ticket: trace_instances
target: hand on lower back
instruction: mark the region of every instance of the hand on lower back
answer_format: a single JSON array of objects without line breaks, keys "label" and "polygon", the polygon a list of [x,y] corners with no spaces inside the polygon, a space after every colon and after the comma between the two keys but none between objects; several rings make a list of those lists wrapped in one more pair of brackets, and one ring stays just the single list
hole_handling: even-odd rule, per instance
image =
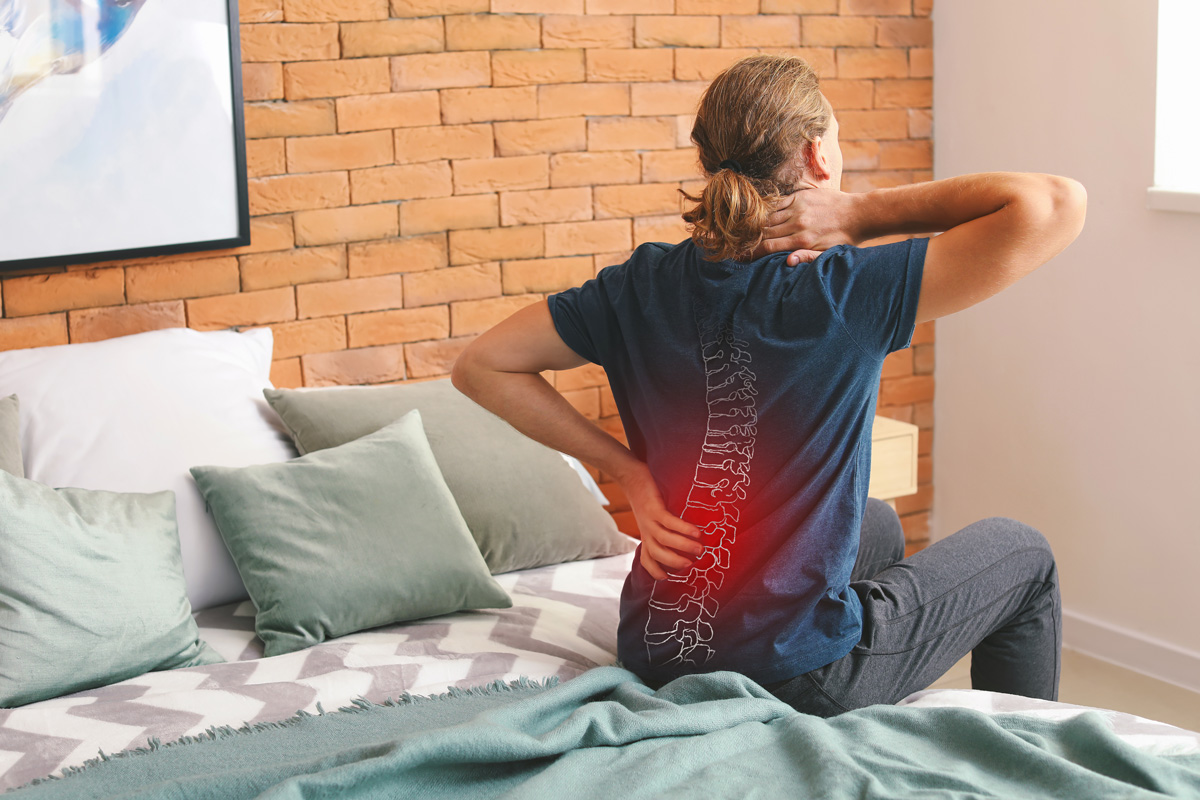
[{"label": "hand on lower back", "polygon": [[673,515],[667,510],[655,481],[647,468],[642,467],[633,474],[619,480],[629,501],[637,522],[641,537],[640,557],[642,565],[655,581],[665,579],[669,573],[684,573],[690,570],[692,562],[704,551],[699,539],[700,532],[697,527]]}]

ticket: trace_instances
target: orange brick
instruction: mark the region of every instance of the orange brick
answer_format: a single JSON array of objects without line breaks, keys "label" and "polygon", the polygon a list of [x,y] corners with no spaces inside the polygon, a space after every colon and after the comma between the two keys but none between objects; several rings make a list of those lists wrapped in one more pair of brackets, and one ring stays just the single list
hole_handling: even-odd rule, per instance
[{"label": "orange brick", "polygon": [[403,307],[403,276],[396,274],[298,285],[296,289],[297,315],[300,319],[329,316]]},{"label": "orange brick", "polygon": [[186,307],[189,327],[199,330],[214,330],[240,326],[261,325],[296,319],[295,291],[291,286],[269,290],[187,300]]},{"label": "orange brick", "polygon": [[490,10],[495,13],[546,14],[584,14],[584,7],[583,0],[492,0]]},{"label": "orange brick", "polygon": [[821,81],[821,90],[829,100],[837,113],[844,109],[869,109],[873,107],[874,97],[874,82],[870,80],[845,80],[835,79]]},{"label": "orange brick", "polygon": [[634,220],[633,235],[633,243],[635,247],[646,242],[665,242],[669,244],[674,244],[687,240],[690,235],[682,218],[677,214],[642,218]]},{"label": "orange brick", "polygon": [[750,15],[759,13],[758,0],[677,0],[675,12],[682,15]]},{"label": "orange brick", "polygon": [[590,256],[509,261],[502,264],[502,283],[504,294],[509,295],[554,292],[579,285],[593,277],[593,262]]},{"label": "orange brick", "polygon": [[349,203],[349,182],[346,172],[333,172],[321,174],[288,175],[249,179],[248,184],[250,213],[254,215],[279,213],[300,210],[337,207]]},{"label": "orange brick", "polygon": [[318,22],[386,19],[388,15],[388,0],[284,0],[285,19],[290,22]]},{"label": "orange brick", "polygon": [[0,319],[0,351],[67,344],[68,340],[67,313]]},{"label": "orange brick", "polygon": [[622,115],[628,115],[630,110],[629,86],[621,84],[564,84],[537,87],[538,117],[545,118]]},{"label": "orange brick", "polygon": [[437,125],[441,122],[439,95],[436,91],[362,95],[340,98],[335,101],[338,129],[342,133],[358,131]]},{"label": "orange brick", "polygon": [[347,277],[347,259],[345,245],[332,246],[304,248],[287,251],[242,256],[239,260],[241,268],[241,288],[245,291],[259,290],[310,282],[337,280]]},{"label": "orange brick", "polygon": [[642,184],[623,186],[603,186],[594,188],[595,215],[597,219],[656,215],[678,211],[680,199],[678,184],[664,184]]},{"label": "orange brick", "polygon": [[353,95],[386,93],[391,88],[388,67],[388,60],[384,58],[363,58],[334,61],[316,61],[285,64],[284,69],[285,94],[288,100],[339,97]]},{"label": "orange brick", "polygon": [[404,345],[409,375],[414,378],[448,375],[461,352],[474,340],[475,336],[466,336],[448,340],[425,342]]},{"label": "orange brick", "polygon": [[932,115],[931,111],[922,109],[911,109],[907,111],[908,127],[908,138],[930,138],[932,135]]},{"label": "orange brick", "polygon": [[297,61],[335,59],[339,57],[338,24],[288,24],[272,23],[240,25],[241,60],[251,62],[293,62]]},{"label": "orange brick", "polygon": [[213,251],[208,255],[213,256],[221,254],[242,254],[287,249],[292,248],[294,241],[294,234],[291,216],[279,216],[257,217],[251,219],[251,245],[231,249],[227,251]]},{"label": "orange brick", "polygon": [[542,47],[547,49],[570,48],[612,48],[631,47],[633,43],[634,18],[630,16],[602,16],[596,17],[565,15],[550,15],[542,18]]},{"label": "orange brick", "polygon": [[710,82],[729,66],[740,59],[757,53],[752,49],[736,49],[730,48],[708,49],[681,48],[675,49],[675,79],[686,81],[703,81]]},{"label": "orange brick", "polygon": [[449,234],[450,260],[452,265],[472,264],[505,259],[541,257],[543,251],[543,228],[537,225],[456,231]]},{"label": "orange brick", "polygon": [[635,116],[648,116],[670,114],[694,114],[698,106],[700,98],[708,84],[702,81],[690,82],[643,83],[631,85],[631,113]]},{"label": "orange brick", "polygon": [[568,153],[552,155],[550,160],[551,178],[551,186],[556,188],[608,184],[637,183],[640,179],[640,158],[636,152],[603,152],[601,153]]},{"label": "orange brick", "polygon": [[761,14],[838,14],[839,0],[762,0]]},{"label": "orange brick", "polygon": [[[600,412],[601,416],[616,416],[619,412],[610,386],[599,387],[601,403],[601,408]],[[620,492],[614,493],[607,489],[605,491],[606,496],[614,500],[618,497],[622,496]]]},{"label": "orange brick", "polygon": [[642,155],[642,181],[646,183],[693,180],[703,177],[704,173],[699,164],[697,151],[693,148],[675,150],[647,152]]},{"label": "orange brick", "polygon": [[904,350],[896,351],[886,356],[883,363],[881,375],[884,380],[896,377],[905,377],[913,375],[913,347]]},{"label": "orange brick", "polygon": [[913,0],[913,16],[927,17],[931,15],[932,7],[932,0]]},{"label": "orange brick", "polygon": [[800,43],[800,18],[760,15],[756,13],[749,16],[724,16],[721,21],[721,46],[726,47],[798,47]]},{"label": "orange brick", "polygon": [[543,301],[539,294],[524,294],[513,296],[492,298],[480,300],[456,302],[450,305],[450,327],[454,336],[468,335],[482,333],[525,307]]},{"label": "orange brick", "polygon": [[844,162],[844,169],[849,171],[878,169],[881,149],[880,142],[869,140],[861,141],[846,141],[840,143]]},{"label": "orange brick", "polygon": [[457,160],[453,162],[455,194],[472,194],[497,191],[544,188],[549,186],[549,165],[547,155],[533,155],[504,158]]},{"label": "orange brick", "polygon": [[291,358],[306,354],[332,351],[345,349],[347,345],[346,319],[341,316],[331,317],[276,324],[271,326],[274,339],[274,349],[273,354],[276,359]]},{"label": "orange brick", "polygon": [[402,344],[381,346],[305,355],[301,357],[304,385],[314,387],[325,386],[370,384],[398,380],[405,377],[405,360]]},{"label": "orange brick", "polygon": [[404,91],[492,85],[492,73],[488,52],[452,52],[418,55],[398,56],[391,58],[391,90]]},{"label": "orange brick", "polygon": [[336,119],[334,102],[327,100],[308,102],[278,103],[247,103],[244,107],[244,120],[247,138],[266,138],[331,134],[336,131]]},{"label": "orange brick", "polygon": [[287,160],[289,172],[300,173],[358,169],[392,163],[393,159],[393,138],[391,132],[382,130],[366,132],[314,137],[291,138],[287,142]]},{"label": "orange brick", "polygon": [[590,254],[598,252],[625,250],[631,247],[632,226],[629,220],[601,220],[599,221],[559,223],[545,225],[545,255],[549,257]]},{"label": "orange brick", "polygon": [[299,357],[272,361],[270,373],[270,382],[276,388],[301,388],[303,384],[303,378]]},{"label": "orange brick", "polygon": [[392,204],[376,205],[358,205],[349,207],[297,212],[294,217],[295,232],[297,245],[316,245],[394,237],[398,234],[398,222],[396,206]]},{"label": "orange brick", "polygon": [[592,151],[675,149],[676,135],[675,119],[669,117],[637,117],[633,118],[588,119],[588,149]]},{"label": "orange brick", "polygon": [[589,49],[586,56],[587,80],[595,82],[645,81],[669,81],[673,75],[674,59],[670,49]]},{"label": "orange brick", "polygon": [[109,268],[84,270],[72,272],[9,278],[4,281],[5,314],[9,317],[29,316],[51,312],[98,306],[116,305],[124,303],[124,270]]},{"label": "orange brick", "polygon": [[234,293],[240,290],[238,259],[234,257],[218,258],[129,267],[125,271],[125,302],[140,303]]},{"label": "orange brick", "polygon": [[886,80],[876,81],[875,98],[876,108],[932,108],[932,80],[926,79],[916,79],[914,80]]},{"label": "orange brick", "polygon": [[280,22],[284,20],[282,0],[243,0],[238,4],[239,22],[244,23]]},{"label": "orange brick", "polygon": [[450,165],[446,160],[408,165],[388,166],[352,171],[350,175],[352,202],[356,204],[450,196],[453,192]]},{"label": "orange brick", "polygon": [[597,274],[607,266],[618,265],[625,263],[632,257],[632,250],[624,250],[619,252],[611,253],[596,254],[593,258],[594,262],[594,270]]},{"label": "orange brick", "polygon": [[349,246],[349,278],[416,271],[422,271],[444,267],[448,264],[447,236],[441,233],[405,238],[353,244]]},{"label": "orange brick", "polygon": [[481,158],[492,156],[494,148],[491,125],[479,125],[439,126],[403,129],[394,131],[394,150],[396,163],[413,163],[444,159]]},{"label": "orange brick", "polygon": [[490,0],[391,0],[391,17],[415,17],[486,12],[489,11]]},{"label": "orange brick", "polygon": [[902,110],[880,110],[862,111],[848,110],[838,114],[839,128],[839,138],[850,139],[900,139],[907,138],[907,119],[906,112]]},{"label": "orange brick", "polygon": [[933,375],[935,367],[935,348],[931,345],[920,345],[909,348],[913,353],[913,370],[914,374],[924,374]]},{"label": "orange brick", "polygon": [[932,48],[909,48],[909,76],[912,78],[932,78],[933,74],[933,52]]},{"label": "orange brick", "polygon": [[[877,189],[895,187],[913,182],[911,173],[907,171],[880,171],[866,172],[848,172],[843,175],[842,191],[855,193],[871,191]],[[879,241],[870,241],[864,246],[874,246],[889,242]]]},{"label": "orange brick", "polygon": [[803,43],[808,46],[842,46],[869,47],[875,44],[877,33],[877,20],[871,17],[807,16],[802,19]]},{"label": "orange brick", "polygon": [[585,67],[584,50],[570,50],[516,51],[497,52],[492,55],[492,82],[497,86],[536,85],[540,84],[581,82],[585,80]]},{"label": "orange brick", "polygon": [[70,341],[74,343],[97,341],[154,330],[186,326],[184,302],[178,300],[166,302],[117,306],[104,308],[75,310],[68,313],[68,321]]},{"label": "orange brick", "polygon": [[422,53],[438,52],[446,49],[442,21],[438,18],[425,19],[401,19],[345,24],[341,26],[342,58],[353,58],[375,56],[389,56]]},{"label": "orange brick", "polygon": [[278,63],[259,63],[247,62],[242,64],[243,98],[244,102],[280,99],[284,96],[282,72],[282,65]]},{"label": "orange brick", "polygon": [[442,91],[442,121],[447,124],[471,123],[500,120],[517,120],[537,118],[537,91],[534,86],[523,87],[451,89]]},{"label": "orange brick", "polygon": [[720,45],[720,18],[715,16],[638,16],[635,23],[636,27],[635,43],[637,47],[716,47]]},{"label": "orange brick", "polygon": [[673,0],[623,0],[587,0],[586,12],[590,15],[637,14],[672,14],[675,10]]},{"label": "orange brick", "polygon": [[837,64],[838,76],[843,79],[864,78],[905,78],[908,74],[907,52],[903,49],[867,48],[842,48],[837,51]]},{"label": "orange brick", "polygon": [[400,229],[404,236],[440,231],[498,226],[499,218],[498,197],[493,194],[475,196],[442,198],[408,201],[400,205]]},{"label": "orange brick", "polygon": [[883,142],[879,166],[883,169],[932,169],[932,141],[926,140],[893,141]]},{"label": "orange brick", "polygon": [[592,220],[592,190],[588,187],[540,190],[517,192],[504,192],[500,194],[501,224],[505,226],[557,222]]},{"label": "orange brick", "polygon": [[879,26],[877,44],[884,47],[931,47],[933,42],[932,35],[932,20],[925,18],[885,18],[879,21]]},{"label": "orange brick", "polygon": [[507,156],[585,150],[587,143],[586,123],[584,119],[568,119],[564,118],[524,122],[512,122],[498,123],[493,127],[498,156]]},{"label": "orange brick", "polygon": [[426,272],[408,273],[404,275],[405,289],[405,307],[436,305],[454,301],[479,299],[501,295],[500,265],[494,263],[449,267]]},{"label": "orange brick", "polygon": [[399,309],[352,315],[347,318],[350,346],[356,348],[445,338],[450,336],[450,314],[446,305],[419,308]]},{"label": "orange brick", "polygon": [[838,13],[845,15],[906,16],[911,13],[911,0],[840,0]]},{"label": "orange brick", "polygon": [[541,46],[541,25],[538,17],[513,15],[483,14],[479,15],[455,15],[445,17],[446,50],[470,50],[535,49]]},{"label": "orange brick", "polygon": [[281,137],[272,139],[251,139],[246,141],[247,176],[252,178],[287,173],[284,141]]}]

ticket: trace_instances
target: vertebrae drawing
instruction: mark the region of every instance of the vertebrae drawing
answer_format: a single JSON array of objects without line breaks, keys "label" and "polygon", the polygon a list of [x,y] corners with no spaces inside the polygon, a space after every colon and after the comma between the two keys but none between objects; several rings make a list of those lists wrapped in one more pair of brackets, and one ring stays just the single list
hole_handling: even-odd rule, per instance
[{"label": "vertebrae drawing", "polygon": [[[706,374],[708,417],[702,452],[681,518],[702,528],[703,553],[688,571],[656,582],[652,588],[645,635],[649,661],[653,665],[706,663],[714,655],[712,622],[720,608],[714,593],[721,587],[730,562],[731,547],[736,538],[740,512],[749,482],[749,465],[754,453],[757,420],[755,378],[749,367],[748,343],[739,338],[730,323],[700,328],[700,338]],[[650,652],[650,645],[667,645],[670,652],[657,660]]]}]

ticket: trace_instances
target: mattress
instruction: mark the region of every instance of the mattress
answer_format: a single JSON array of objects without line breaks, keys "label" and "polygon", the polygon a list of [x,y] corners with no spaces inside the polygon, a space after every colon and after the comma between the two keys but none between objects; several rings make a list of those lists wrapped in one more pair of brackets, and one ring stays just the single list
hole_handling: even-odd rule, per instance
[{"label": "mattress", "polygon": [[[614,664],[620,591],[633,559],[634,553],[525,570],[494,576],[513,599],[512,608],[466,611],[349,635],[297,652],[265,659],[254,631],[254,608],[246,601],[196,613],[202,638],[219,651],[228,663],[151,673],[119,683],[0,712],[0,791],[50,775],[104,753],[145,746],[151,737],[165,743],[218,726],[282,720],[302,710],[312,713],[337,710],[361,696],[376,703],[405,695],[432,695],[502,680],[567,681],[596,666]],[[1093,708],[974,690],[924,690],[904,698],[898,705],[953,705],[991,713],[1017,712],[1063,719]],[[1200,753],[1200,734],[1117,711],[1101,710],[1114,732],[1134,746],[1160,754]]]}]

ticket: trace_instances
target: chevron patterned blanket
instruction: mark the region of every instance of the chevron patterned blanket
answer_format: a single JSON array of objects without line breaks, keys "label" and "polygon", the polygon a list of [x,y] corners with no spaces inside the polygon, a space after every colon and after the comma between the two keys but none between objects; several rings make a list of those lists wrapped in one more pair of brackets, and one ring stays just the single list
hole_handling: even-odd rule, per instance
[{"label": "chevron patterned blanket", "polygon": [[[613,557],[562,564],[495,576],[514,601],[512,608],[463,612],[343,637],[296,653],[262,659],[261,643],[253,633],[253,608],[248,602],[198,612],[201,635],[229,661],[225,664],[151,673],[113,685],[0,712],[0,792],[78,766],[99,755],[197,736],[221,727],[269,723],[350,705],[359,697],[375,704],[406,695],[433,695],[514,680],[547,684],[570,681],[595,667],[614,664],[619,596],[633,553]],[[1018,713],[1050,719],[1069,718],[1087,708],[972,690],[926,690],[907,697],[897,705],[966,707],[987,713]],[[1101,711],[1108,726],[1126,742],[1141,750],[1163,755],[1200,753],[1200,734],[1113,711]]]}]

